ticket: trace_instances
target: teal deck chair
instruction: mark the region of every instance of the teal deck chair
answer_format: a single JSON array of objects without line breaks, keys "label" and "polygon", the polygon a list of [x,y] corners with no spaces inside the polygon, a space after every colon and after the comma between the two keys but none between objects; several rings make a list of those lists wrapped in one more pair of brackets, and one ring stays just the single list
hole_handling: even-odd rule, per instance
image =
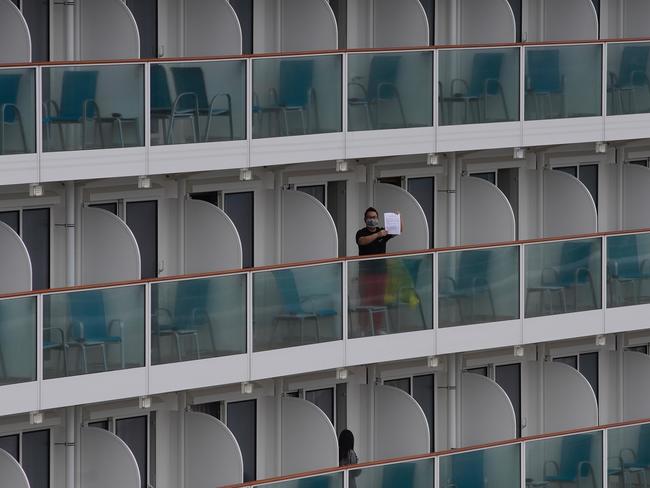
[{"label": "teal deck chair", "polygon": [[[618,74],[609,73],[611,89],[612,93],[616,95],[615,101],[619,104],[620,112],[633,113],[647,110],[647,105],[640,110],[638,102],[635,97],[637,89],[645,89],[650,97],[650,80],[648,77],[648,59],[650,52],[650,46],[644,45],[634,45],[632,46],[625,46],[622,51],[620,65]],[[628,103],[626,108],[624,104],[624,94],[627,94]]]},{"label": "teal deck chair", "polygon": [[486,487],[484,463],[484,451],[472,451],[451,456],[451,479],[447,481],[447,487],[460,488],[481,488]]},{"label": "teal deck chair", "polygon": [[[560,461],[549,460],[544,463],[544,481],[562,485],[568,483],[574,484],[577,486],[583,486],[584,480],[591,478],[593,488],[595,488],[597,484],[595,472],[591,460],[592,435],[585,434],[564,437],[561,441]],[[552,473],[550,467],[554,468]]]},{"label": "teal deck chair", "polygon": [[276,113],[282,116],[282,124],[283,130],[280,135],[291,135],[291,129],[289,123],[289,113],[299,114],[301,133],[306,134],[310,132],[311,124],[310,108],[313,104],[314,110],[315,127],[318,127],[318,115],[315,102],[315,92],[313,86],[314,61],[310,59],[286,59],[279,62],[279,79],[277,89],[271,88],[270,93],[272,102],[271,106],[261,108],[262,112],[269,113]]},{"label": "teal deck chair", "polygon": [[402,309],[405,305],[405,297],[412,293],[417,301],[416,307],[417,307],[423,330],[427,325],[422,304],[422,298],[417,289],[418,279],[421,266],[424,259],[423,257],[418,257],[416,258],[403,258],[401,262],[408,274],[411,284],[407,286],[401,286],[398,290],[397,300],[398,312],[397,324],[398,332],[400,332],[402,327],[402,320],[401,313]]},{"label": "teal deck chair", "polygon": [[[531,49],[526,52],[526,92],[533,98],[535,110],[538,119],[542,119],[565,116],[564,89],[564,77],[560,71],[560,54],[558,49]],[[559,98],[559,110],[554,110],[554,98]]]},{"label": "teal deck chair", "polygon": [[582,286],[588,288],[593,308],[597,308],[597,294],[593,276],[589,268],[589,264],[592,253],[594,249],[594,243],[591,241],[569,241],[561,244],[560,262],[557,266],[547,267],[542,271],[542,285],[556,287],[573,291],[573,310],[577,311],[578,306],[577,297],[578,288]]},{"label": "teal deck chair", "polygon": [[609,287],[608,288],[610,304],[623,304],[617,293],[618,289],[623,287],[626,284],[631,284],[633,288],[633,299],[634,303],[638,303],[640,299],[642,285],[644,280],[650,279],[650,259],[644,258],[639,254],[638,245],[638,236],[634,235],[623,235],[619,236],[611,237],[607,240],[607,254],[608,262],[607,266]]},{"label": "teal deck chair", "polygon": [[18,96],[22,74],[0,74],[0,154],[5,154],[7,149],[6,146],[6,129],[8,126],[17,125],[19,129],[23,150],[23,152],[27,152],[27,145],[22,116],[17,104]]},{"label": "teal deck chair", "polygon": [[415,470],[415,464],[412,462],[403,462],[405,463],[400,463],[385,465],[382,470],[382,477],[381,488],[411,488],[414,486]]}]

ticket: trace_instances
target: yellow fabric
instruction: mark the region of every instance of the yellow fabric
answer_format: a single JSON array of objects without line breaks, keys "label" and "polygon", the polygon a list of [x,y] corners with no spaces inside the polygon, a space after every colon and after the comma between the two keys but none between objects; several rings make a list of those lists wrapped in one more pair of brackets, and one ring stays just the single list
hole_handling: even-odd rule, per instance
[{"label": "yellow fabric", "polygon": [[387,305],[399,303],[403,303],[415,308],[420,302],[414,288],[415,288],[413,281],[408,271],[403,264],[401,259],[390,259],[386,261],[387,282],[385,296],[385,302]]}]

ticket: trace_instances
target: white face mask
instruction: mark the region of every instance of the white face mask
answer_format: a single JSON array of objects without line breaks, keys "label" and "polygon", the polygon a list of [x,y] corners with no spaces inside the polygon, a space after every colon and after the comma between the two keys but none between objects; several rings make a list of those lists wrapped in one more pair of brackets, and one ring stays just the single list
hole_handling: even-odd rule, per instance
[{"label": "white face mask", "polygon": [[365,220],[367,227],[371,228],[375,228],[379,226],[379,220],[376,218],[369,218]]}]

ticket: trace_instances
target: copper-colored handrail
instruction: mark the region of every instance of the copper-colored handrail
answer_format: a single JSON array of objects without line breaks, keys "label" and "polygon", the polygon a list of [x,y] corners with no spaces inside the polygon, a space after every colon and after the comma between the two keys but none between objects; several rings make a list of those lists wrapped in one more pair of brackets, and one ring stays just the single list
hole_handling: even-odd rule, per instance
[{"label": "copper-colored handrail", "polygon": [[357,261],[404,257],[421,254],[429,254],[456,251],[536,244],[541,243],[562,241],[578,239],[597,238],[628,234],[650,233],[650,227],[631,230],[621,230],[532,239],[499,242],[476,245],[472,244],[398,252],[367,256],[349,256],[269,265],[247,268],[212,271],[181,275],[177,275],[137,280],[131,280],[64,287],[0,294],[0,299],[13,298],[24,296],[106,288],[198,278],[207,278],[228,275],[233,275],[251,272],[259,272],[290,268]]},{"label": "copper-colored handrail", "polygon": [[428,459],[464,452],[517,444],[533,441],[541,440],[576,434],[602,431],[610,429],[645,424],[650,423],[650,418],[619,422],[583,428],[579,428],[550,433],[533,435],[524,437],[476,445],[455,449],[450,449],[417,455],[392,458],[350,465],[343,467],[334,467],[259,480],[244,483],[227,485],[218,488],[243,488],[297,479],[319,475],[383,465]]}]

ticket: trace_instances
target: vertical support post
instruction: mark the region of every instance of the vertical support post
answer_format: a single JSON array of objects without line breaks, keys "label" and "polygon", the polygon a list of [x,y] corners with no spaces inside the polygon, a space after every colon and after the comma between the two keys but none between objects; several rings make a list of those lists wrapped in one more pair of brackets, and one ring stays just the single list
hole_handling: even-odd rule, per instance
[{"label": "vertical support post", "polygon": [[543,434],[545,431],[545,381],[544,366],[546,349],[544,343],[537,344],[538,380],[538,423],[539,427],[538,434]]},{"label": "vertical support post", "polygon": [[185,47],[186,44],[185,39],[185,33],[186,29],[185,20],[185,0],[179,0],[177,4],[178,31],[178,56],[186,56]]},{"label": "vertical support post", "polygon": [[65,224],[66,234],[66,286],[73,286],[76,284],[75,265],[76,258],[75,253],[76,236],[75,235],[75,204],[76,198],[75,185],[73,181],[65,181],[66,220]]},{"label": "vertical support post", "polygon": [[448,245],[453,246],[457,244],[457,175],[458,177],[456,154],[454,153],[448,157],[447,177],[448,199],[448,217],[447,221],[448,229]]},{"label": "vertical support post", "polygon": [[178,222],[177,243],[178,257],[177,255],[178,263],[178,274],[184,274],[186,269],[185,264],[185,248],[186,226],[186,200],[187,182],[185,178],[179,178],[177,182],[177,208]]},{"label": "vertical support post", "polygon": [[275,388],[275,393],[276,409],[275,407],[277,433],[276,438],[276,475],[280,476],[284,475],[282,467],[283,467],[282,451],[283,445],[283,434],[282,399],[283,396],[284,382],[283,378],[276,379],[274,384]]},{"label": "vertical support post", "polygon": [[275,198],[275,202],[276,239],[275,246],[276,264],[282,263],[284,261],[283,242],[283,200],[282,196],[283,188],[283,170],[277,170],[275,174],[275,186],[274,184],[275,192],[274,196]]},{"label": "vertical support post", "polygon": [[537,238],[544,238],[544,182],[545,158],[546,160],[545,153],[541,152],[536,154],[537,184]]},{"label": "vertical support post", "polygon": [[178,392],[178,419],[177,430],[178,440],[177,444],[178,448],[178,453],[177,457],[178,461],[178,471],[177,488],[185,488],[185,453],[186,449],[185,442],[185,414],[187,406],[187,392]]},{"label": "vertical support post", "polygon": [[70,407],[66,407],[65,414],[66,419],[65,428],[66,435],[65,440],[65,449],[66,471],[65,480],[66,478],[66,488],[75,488],[75,444],[76,422],[76,407],[72,406]]},{"label": "vertical support post", "polygon": [[624,229],[624,196],[625,187],[624,180],[625,176],[624,159],[624,150],[617,148],[615,152],[617,173],[617,229],[620,230]]},{"label": "vertical support post", "polygon": [[64,10],[65,46],[65,59],[69,61],[75,60],[75,7],[76,5],[74,1],[63,2]]},{"label": "vertical support post", "polygon": [[368,461],[375,461],[375,425],[376,421],[375,408],[376,378],[376,367],[374,364],[369,366],[368,365],[367,376],[369,395],[368,422],[368,453],[369,457]]},{"label": "vertical support post", "polygon": [[366,167],[366,177],[367,197],[368,207],[371,207],[375,205],[374,191],[375,177],[375,167],[373,163],[368,163]]},{"label": "vertical support post", "polygon": [[458,446],[457,431],[457,381],[456,383],[457,375],[456,366],[457,368],[456,354],[449,354],[447,362],[447,403],[448,419],[447,426],[448,448],[453,449]]},{"label": "vertical support post", "polygon": [[625,333],[620,333],[616,335],[616,341],[617,349],[616,351],[617,357],[617,419],[620,423],[625,420],[624,407],[625,409],[625,402],[624,395],[625,391],[624,384],[624,373]]}]

